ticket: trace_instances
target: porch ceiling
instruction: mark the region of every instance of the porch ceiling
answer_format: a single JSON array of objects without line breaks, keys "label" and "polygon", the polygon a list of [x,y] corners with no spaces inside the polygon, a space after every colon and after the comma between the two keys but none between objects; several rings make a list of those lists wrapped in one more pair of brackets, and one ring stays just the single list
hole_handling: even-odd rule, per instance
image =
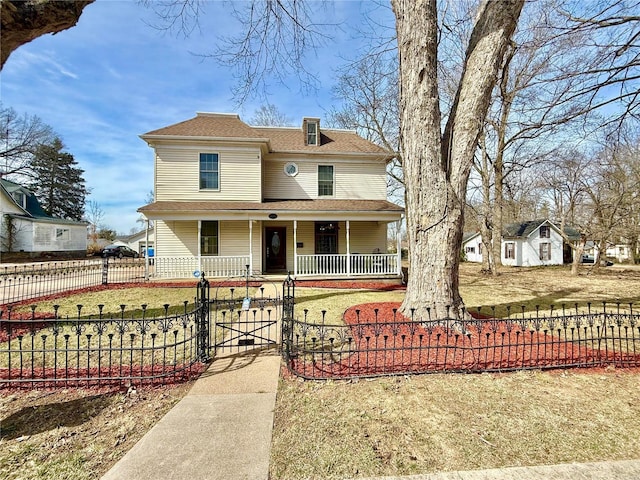
[{"label": "porch ceiling", "polygon": [[200,219],[208,217],[236,219],[242,218],[258,220],[270,220],[275,214],[279,220],[315,220],[321,218],[330,218],[334,220],[352,219],[362,220],[393,221],[400,219],[404,211],[402,207],[385,200],[345,200],[322,199],[318,200],[276,200],[259,203],[253,202],[221,201],[159,201],[142,207],[137,210],[150,219],[160,219],[181,220]]}]

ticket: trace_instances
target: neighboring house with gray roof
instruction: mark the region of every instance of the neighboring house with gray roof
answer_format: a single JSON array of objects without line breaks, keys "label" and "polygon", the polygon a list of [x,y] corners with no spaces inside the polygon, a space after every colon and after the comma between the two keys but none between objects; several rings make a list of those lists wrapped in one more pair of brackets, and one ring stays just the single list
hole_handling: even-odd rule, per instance
[{"label": "neighboring house with gray roof", "polygon": [[296,276],[401,276],[400,254],[386,254],[388,223],[401,221],[404,208],[387,201],[387,165],[390,153],[350,131],[321,128],[319,118],[304,118],[301,127],[256,127],[247,125],[235,114],[199,113],[194,118],[140,135],[155,151],[154,202],[138,209],[146,218],[154,222],[155,272],[161,276],[187,276],[198,270],[215,277],[243,274],[247,264],[253,273],[291,273]]},{"label": "neighboring house with gray roof", "polygon": [[[512,223],[504,226],[501,242],[501,259],[502,265],[517,266],[529,266],[560,265],[572,262],[572,249],[565,241],[558,226],[546,219],[540,219],[529,221]],[[467,261],[482,262],[482,246],[480,233],[466,234],[463,238],[463,249]],[[580,238],[579,232],[571,227],[565,227],[565,233],[571,242],[577,242]]]},{"label": "neighboring house with gray roof", "polygon": [[1,252],[29,252],[34,254],[55,253],[86,255],[87,245],[87,223],[57,218],[48,215],[43,209],[37,199],[30,190],[14,182],[0,178],[0,234],[2,238],[1,247]]}]

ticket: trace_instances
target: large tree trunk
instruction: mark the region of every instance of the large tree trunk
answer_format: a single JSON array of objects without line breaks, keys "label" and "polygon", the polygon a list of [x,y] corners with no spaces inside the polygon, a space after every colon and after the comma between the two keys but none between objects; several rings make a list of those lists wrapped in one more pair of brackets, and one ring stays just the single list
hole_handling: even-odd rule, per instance
[{"label": "large tree trunk", "polygon": [[436,1],[393,0],[400,62],[401,144],[404,158],[408,238],[411,245],[407,293],[402,308],[405,312],[414,307],[419,317],[436,316],[442,319],[445,315],[464,316],[464,306],[459,293],[459,279],[458,275],[467,183],[478,139],[486,114],[505,48],[514,32],[524,0],[487,1],[481,5],[467,51],[463,74],[443,136],[440,135],[441,116],[439,106],[437,71],[437,14]]},{"label": "large tree trunk", "polygon": [[10,54],[18,47],[42,35],[49,33],[56,33],[76,25],[84,7],[96,0],[2,0],[1,6],[0,65],[1,70]]}]

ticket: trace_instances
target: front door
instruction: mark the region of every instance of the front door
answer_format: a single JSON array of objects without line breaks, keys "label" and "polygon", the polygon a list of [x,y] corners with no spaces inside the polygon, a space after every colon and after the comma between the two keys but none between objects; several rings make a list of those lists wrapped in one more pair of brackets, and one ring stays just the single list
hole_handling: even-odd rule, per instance
[{"label": "front door", "polygon": [[266,268],[267,272],[286,271],[286,227],[266,227],[265,231],[266,249]]}]

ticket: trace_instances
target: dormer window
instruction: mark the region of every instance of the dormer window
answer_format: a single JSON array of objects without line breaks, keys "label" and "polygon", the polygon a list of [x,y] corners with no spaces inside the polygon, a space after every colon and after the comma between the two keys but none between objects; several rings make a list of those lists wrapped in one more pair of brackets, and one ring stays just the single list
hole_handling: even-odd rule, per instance
[{"label": "dormer window", "polygon": [[307,126],[307,144],[310,145],[317,145],[317,124],[315,123],[308,123]]},{"label": "dormer window", "polygon": [[320,145],[320,138],[319,119],[315,118],[304,118],[303,121],[303,130],[305,134],[305,144],[309,146],[316,146]]},{"label": "dormer window", "polygon": [[14,200],[20,207],[25,208],[26,208],[26,196],[23,192],[17,191],[16,191],[12,193],[12,195]]}]

